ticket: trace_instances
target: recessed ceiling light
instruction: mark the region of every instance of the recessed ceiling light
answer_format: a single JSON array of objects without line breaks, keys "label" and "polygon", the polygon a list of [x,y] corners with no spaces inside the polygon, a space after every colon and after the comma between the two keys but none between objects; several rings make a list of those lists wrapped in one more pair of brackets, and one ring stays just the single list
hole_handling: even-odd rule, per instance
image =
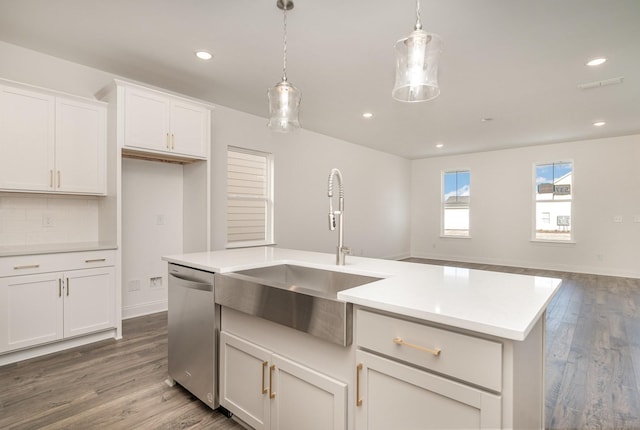
[{"label": "recessed ceiling light", "polygon": [[199,59],[204,60],[209,60],[213,58],[213,56],[210,52],[206,51],[197,51],[195,54]]},{"label": "recessed ceiling light", "polygon": [[369,112],[366,112],[362,114],[362,117],[368,119],[373,117],[373,113]]},{"label": "recessed ceiling light", "polygon": [[436,148],[441,148],[445,145],[442,143],[438,143],[434,146],[436,146]]},{"label": "recessed ceiling light", "polygon": [[598,122],[594,122],[592,126],[601,127],[607,124],[606,123],[605,121],[596,121]]},{"label": "recessed ceiling light", "polygon": [[586,65],[591,66],[597,66],[602,64],[606,62],[608,60],[605,58],[596,58],[587,62]]}]

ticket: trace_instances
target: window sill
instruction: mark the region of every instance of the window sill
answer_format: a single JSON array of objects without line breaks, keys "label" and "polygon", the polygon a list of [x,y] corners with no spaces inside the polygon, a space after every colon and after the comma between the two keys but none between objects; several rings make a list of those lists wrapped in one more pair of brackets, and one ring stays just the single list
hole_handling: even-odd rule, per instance
[{"label": "window sill", "polygon": [[554,240],[534,239],[530,239],[530,242],[534,244],[556,244],[565,245],[563,244],[570,245],[575,245],[577,241],[573,240]]},{"label": "window sill", "polygon": [[440,238],[443,239],[471,239],[471,236],[465,236],[447,235],[440,235]]},{"label": "window sill", "polygon": [[275,246],[276,244],[275,242],[269,241],[253,241],[249,242],[246,242],[228,243],[225,245],[225,249],[248,248],[252,247],[271,246]]}]

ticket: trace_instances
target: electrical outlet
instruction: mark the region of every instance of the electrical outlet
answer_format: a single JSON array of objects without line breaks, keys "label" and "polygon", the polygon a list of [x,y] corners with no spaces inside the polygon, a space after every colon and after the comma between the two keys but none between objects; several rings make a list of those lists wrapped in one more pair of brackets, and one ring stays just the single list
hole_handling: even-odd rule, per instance
[{"label": "electrical outlet", "polygon": [[636,215],[635,217],[634,215],[633,222],[636,223],[640,223],[640,215]]},{"label": "electrical outlet", "polygon": [[623,216],[621,215],[617,215],[613,217],[613,222],[616,223],[622,223],[623,221]]},{"label": "electrical outlet", "polygon": [[160,214],[156,216],[156,225],[164,225],[165,223],[165,219],[164,215]]},{"label": "electrical outlet", "polygon": [[161,288],[163,283],[163,280],[161,276],[157,276],[155,277],[151,277],[150,280],[150,288]]},{"label": "electrical outlet", "polygon": [[45,227],[54,227],[54,220],[52,215],[50,214],[43,214],[42,219],[42,226]]},{"label": "electrical outlet", "polygon": [[130,280],[128,283],[128,292],[140,291],[141,288],[140,284],[140,280]]}]

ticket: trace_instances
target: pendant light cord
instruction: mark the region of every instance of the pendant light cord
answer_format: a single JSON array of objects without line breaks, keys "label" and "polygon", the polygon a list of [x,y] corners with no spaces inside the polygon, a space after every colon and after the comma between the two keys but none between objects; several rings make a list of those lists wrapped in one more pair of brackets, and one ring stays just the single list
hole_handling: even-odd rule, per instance
[{"label": "pendant light cord", "polygon": [[420,0],[416,0],[416,21],[415,30],[421,30],[422,28],[420,12]]},{"label": "pendant light cord", "polygon": [[282,80],[286,82],[287,80],[286,74],[287,56],[287,9],[286,4],[283,10],[283,26],[284,30],[283,35],[283,76]]}]

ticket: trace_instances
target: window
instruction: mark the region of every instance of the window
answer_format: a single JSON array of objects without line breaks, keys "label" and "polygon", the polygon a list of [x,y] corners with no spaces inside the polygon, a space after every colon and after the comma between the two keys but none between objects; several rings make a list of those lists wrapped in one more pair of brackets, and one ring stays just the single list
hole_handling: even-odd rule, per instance
[{"label": "window", "polygon": [[273,213],[272,154],[265,153],[238,148],[229,147],[227,153],[227,247],[255,246],[273,243]]},{"label": "window", "polygon": [[442,236],[469,237],[470,192],[470,171],[449,171],[443,172],[442,223]]},{"label": "window", "polygon": [[572,196],[573,192],[572,185],[572,162],[553,162],[555,163],[536,164],[535,169],[535,226],[534,239],[546,241],[572,241]]}]

